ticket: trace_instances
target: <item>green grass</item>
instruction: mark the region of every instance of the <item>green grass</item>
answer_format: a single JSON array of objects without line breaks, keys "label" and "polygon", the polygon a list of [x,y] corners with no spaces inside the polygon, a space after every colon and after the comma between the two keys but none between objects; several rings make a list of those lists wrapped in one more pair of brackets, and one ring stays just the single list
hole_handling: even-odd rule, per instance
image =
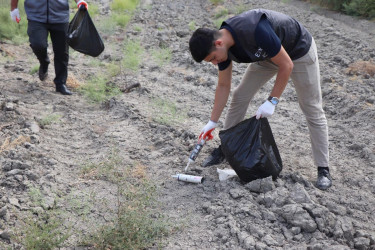
[{"label": "green grass", "polygon": [[57,114],[50,114],[45,116],[41,119],[40,119],[38,123],[41,128],[45,128],[46,126],[50,125],[59,121],[61,117],[61,115]]},{"label": "green grass", "polygon": [[[82,241],[83,245],[95,246],[95,249],[143,249],[154,246],[170,231],[170,225],[164,216],[158,211],[157,194],[157,186],[148,178],[146,168],[143,164],[135,163],[127,166],[122,157],[118,148],[113,148],[104,160],[98,163],[93,162],[84,165],[81,169],[82,178],[89,179],[98,179],[110,182],[116,186],[116,204],[111,203],[112,207],[115,205],[115,209],[108,207],[109,213],[113,215],[112,219],[109,222],[94,228],[87,238]],[[99,201],[103,204],[109,205],[110,200],[103,200]]]},{"label": "green grass", "polygon": [[134,30],[138,32],[142,31],[142,27],[139,25],[135,25],[134,28]]},{"label": "green grass", "polygon": [[109,84],[107,77],[103,76],[95,76],[91,78],[86,83],[78,88],[79,92],[83,94],[87,99],[95,103],[101,103],[108,100],[113,97],[118,95],[122,93],[121,92],[120,89],[112,84]]},{"label": "green grass", "polygon": [[39,65],[34,65],[30,70],[30,72],[29,70],[30,75],[36,74],[34,73],[38,72],[39,68]]},{"label": "green grass", "polygon": [[161,124],[169,125],[178,122],[183,122],[186,118],[187,117],[186,113],[179,109],[175,103],[169,100],[164,99],[160,98],[154,98],[151,104],[153,108],[157,110],[157,111],[153,117],[153,119],[157,122]]},{"label": "green grass", "polygon": [[[95,19],[99,14],[99,7],[96,3],[95,5],[91,0],[88,4],[89,5],[88,9],[90,17],[93,19]],[[97,21],[94,22],[97,23]]]},{"label": "green grass", "polygon": [[139,41],[127,40],[129,41],[125,41],[124,48],[124,56],[122,61],[122,65],[125,69],[129,69],[134,71],[138,70],[139,66],[142,61],[142,55],[144,52],[144,50]]},{"label": "green grass", "polygon": [[196,24],[196,22],[194,21],[190,21],[192,22],[189,22],[188,26],[190,31],[195,31],[197,29]]},{"label": "green grass", "polygon": [[113,77],[119,75],[121,72],[121,66],[117,65],[119,64],[113,63],[110,63],[106,64],[106,70],[107,74],[109,77]]},{"label": "green grass", "polygon": [[319,0],[309,0],[307,1],[327,8],[333,10],[345,13],[346,14],[354,16],[359,16],[364,17],[370,19],[374,19],[375,17],[375,1],[373,0]]},{"label": "green grass", "polygon": [[112,16],[113,19],[117,25],[123,28],[127,26],[128,22],[131,20],[131,16],[130,14],[120,13],[113,13]]},{"label": "green grass", "polygon": [[38,206],[42,206],[43,202],[43,197],[39,189],[35,187],[29,187],[29,197],[30,197],[33,204],[34,205]]},{"label": "green grass", "polygon": [[103,33],[109,35],[113,34],[114,32],[117,28],[117,24],[115,19],[110,16],[105,16],[107,17],[102,17],[100,21],[95,24],[97,29],[99,33]]},{"label": "green grass", "polygon": [[224,0],[210,0],[211,3],[215,5],[223,4]]},{"label": "green grass", "polygon": [[[63,243],[70,237],[70,228],[64,227],[64,220],[61,212],[54,206],[51,208],[47,208],[50,210],[43,210],[43,213],[36,216],[30,214],[24,221],[24,225],[18,233],[18,239],[23,245],[26,249],[35,250],[44,249],[48,250],[56,249],[62,247]],[[39,188],[32,186],[30,186],[28,194],[32,203],[34,207],[43,207],[45,200],[43,195]]]},{"label": "green grass", "polygon": [[218,18],[220,19],[215,19],[213,22],[215,26],[215,27],[220,28],[220,27],[222,23],[222,22],[226,20],[226,18]]},{"label": "green grass", "polygon": [[151,54],[154,59],[157,63],[157,64],[161,66],[167,63],[169,63],[172,57],[172,54],[169,48],[158,48],[160,49],[155,49],[151,51]]},{"label": "green grass", "polygon": [[113,0],[111,6],[111,10],[114,11],[118,12],[131,11],[135,10],[139,2],[139,0]]},{"label": "green grass", "polygon": [[228,9],[222,6],[221,6],[217,7],[217,8],[215,12],[214,17],[216,19],[224,17],[225,18],[228,14],[229,13]]},{"label": "green grass", "polygon": [[70,237],[70,231],[63,227],[64,220],[60,218],[52,212],[43,214],[37,221],[30,218],[26,221],[26,225],[24,229],[25,236],[23,239],[23,244],[25,249],[32,250],[38,250],[42,249],[49,250],[60,248],[65,241]]},{"label": "green grass", "polygon": [[132,171],[133,165],[125,170],[118,172],[117,178],[117,193],[118,197],[117,204],[117,211],[113,211],[114,217],[110,224],[105,225],[93,234],[92,240],[95,246],[99,249],[145,249],[159,243],[160,239],[168,234],[170,225],[165,218],[154,206],[157,206],[156,197],[156,186],[149,180],[145,178],[134,178]]}]

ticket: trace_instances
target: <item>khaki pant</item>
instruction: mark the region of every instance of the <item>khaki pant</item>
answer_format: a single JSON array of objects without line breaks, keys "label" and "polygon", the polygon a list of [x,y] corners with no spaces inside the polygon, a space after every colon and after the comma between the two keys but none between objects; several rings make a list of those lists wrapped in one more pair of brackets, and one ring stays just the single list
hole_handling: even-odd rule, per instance
[{"label": "khaki pant", "polygon": [[[313,154],[314,161],[317,166],[325,167],[329,167],[328,132],[327,122],[322,105],[322,99],[320,83],[320,76],[319,65],[316,46],[314,39],[313,39],[311,47],[308,53],[303,57],[293,61],[294,67],[291,74],[291,78],[294,84],[298,98],[299,104],[307,120]],[[224,125],[225,130],[239,123],[244,119],[249,103],[259,89],[277,73],[278,67],[268,60],[260,62],[251,63],[248,67],[239,86],[234,90],[231,103],[227,113]]]}]

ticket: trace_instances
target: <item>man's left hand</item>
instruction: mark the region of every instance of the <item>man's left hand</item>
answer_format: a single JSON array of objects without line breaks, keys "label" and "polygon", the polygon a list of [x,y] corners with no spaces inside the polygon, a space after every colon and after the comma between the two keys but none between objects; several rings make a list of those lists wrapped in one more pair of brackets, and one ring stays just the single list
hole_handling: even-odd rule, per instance
[{"label": "man's left hand", "polygon": [[256,119],[264,118],[269,117],[273,114],[275,109],[275,105],[271,103],[271,102],[267,100],[259,107],[256,113]]},{"label": "man's left hand", "polygon": [[82,4],[87,10],[88,8],[88,4],[83,0],[79,0],[77,3],[77,4],[78,10]]}]

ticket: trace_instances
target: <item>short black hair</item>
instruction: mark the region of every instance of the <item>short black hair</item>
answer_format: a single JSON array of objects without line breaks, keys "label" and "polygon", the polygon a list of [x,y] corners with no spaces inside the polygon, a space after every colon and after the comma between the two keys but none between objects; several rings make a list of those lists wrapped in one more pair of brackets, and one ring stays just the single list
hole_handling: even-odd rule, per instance
[{"label": "short black hair", "polygon": [[189,48],[193,58],[196,62],[200,62],[210,53],[215,49],[214,43],[216,39],[220,36],[219,30],[215,30],[206,28],[198,28],[193,34],[189,41]]}]

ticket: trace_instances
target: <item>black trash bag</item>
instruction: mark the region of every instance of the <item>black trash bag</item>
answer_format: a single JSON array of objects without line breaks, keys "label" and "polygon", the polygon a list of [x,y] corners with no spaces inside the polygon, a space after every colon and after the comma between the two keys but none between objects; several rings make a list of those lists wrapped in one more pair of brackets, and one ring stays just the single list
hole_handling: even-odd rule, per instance
[{"label": "black trash bag", "polygon": [[102,40],[94,25],[90,16],[87,10],[84,6],[81,6],[69,24],[68,32],[68,36],[67,40],[70,47],[77,51],[90,56],[96,57],[101,54],[104,49],[104,45]]},{"label": "black trash bag", "polygon": [[243,121],[230,129],[220,131],[219,136],[221,140],[221,147],[226,159],[230,165],[235,171],[241,180],[246,183],[254,180],[271,176],[275,181],[282,169],[282,161],[269,124],[267,118],[262,118],[258,120],[254,117],[253,117]]}]

